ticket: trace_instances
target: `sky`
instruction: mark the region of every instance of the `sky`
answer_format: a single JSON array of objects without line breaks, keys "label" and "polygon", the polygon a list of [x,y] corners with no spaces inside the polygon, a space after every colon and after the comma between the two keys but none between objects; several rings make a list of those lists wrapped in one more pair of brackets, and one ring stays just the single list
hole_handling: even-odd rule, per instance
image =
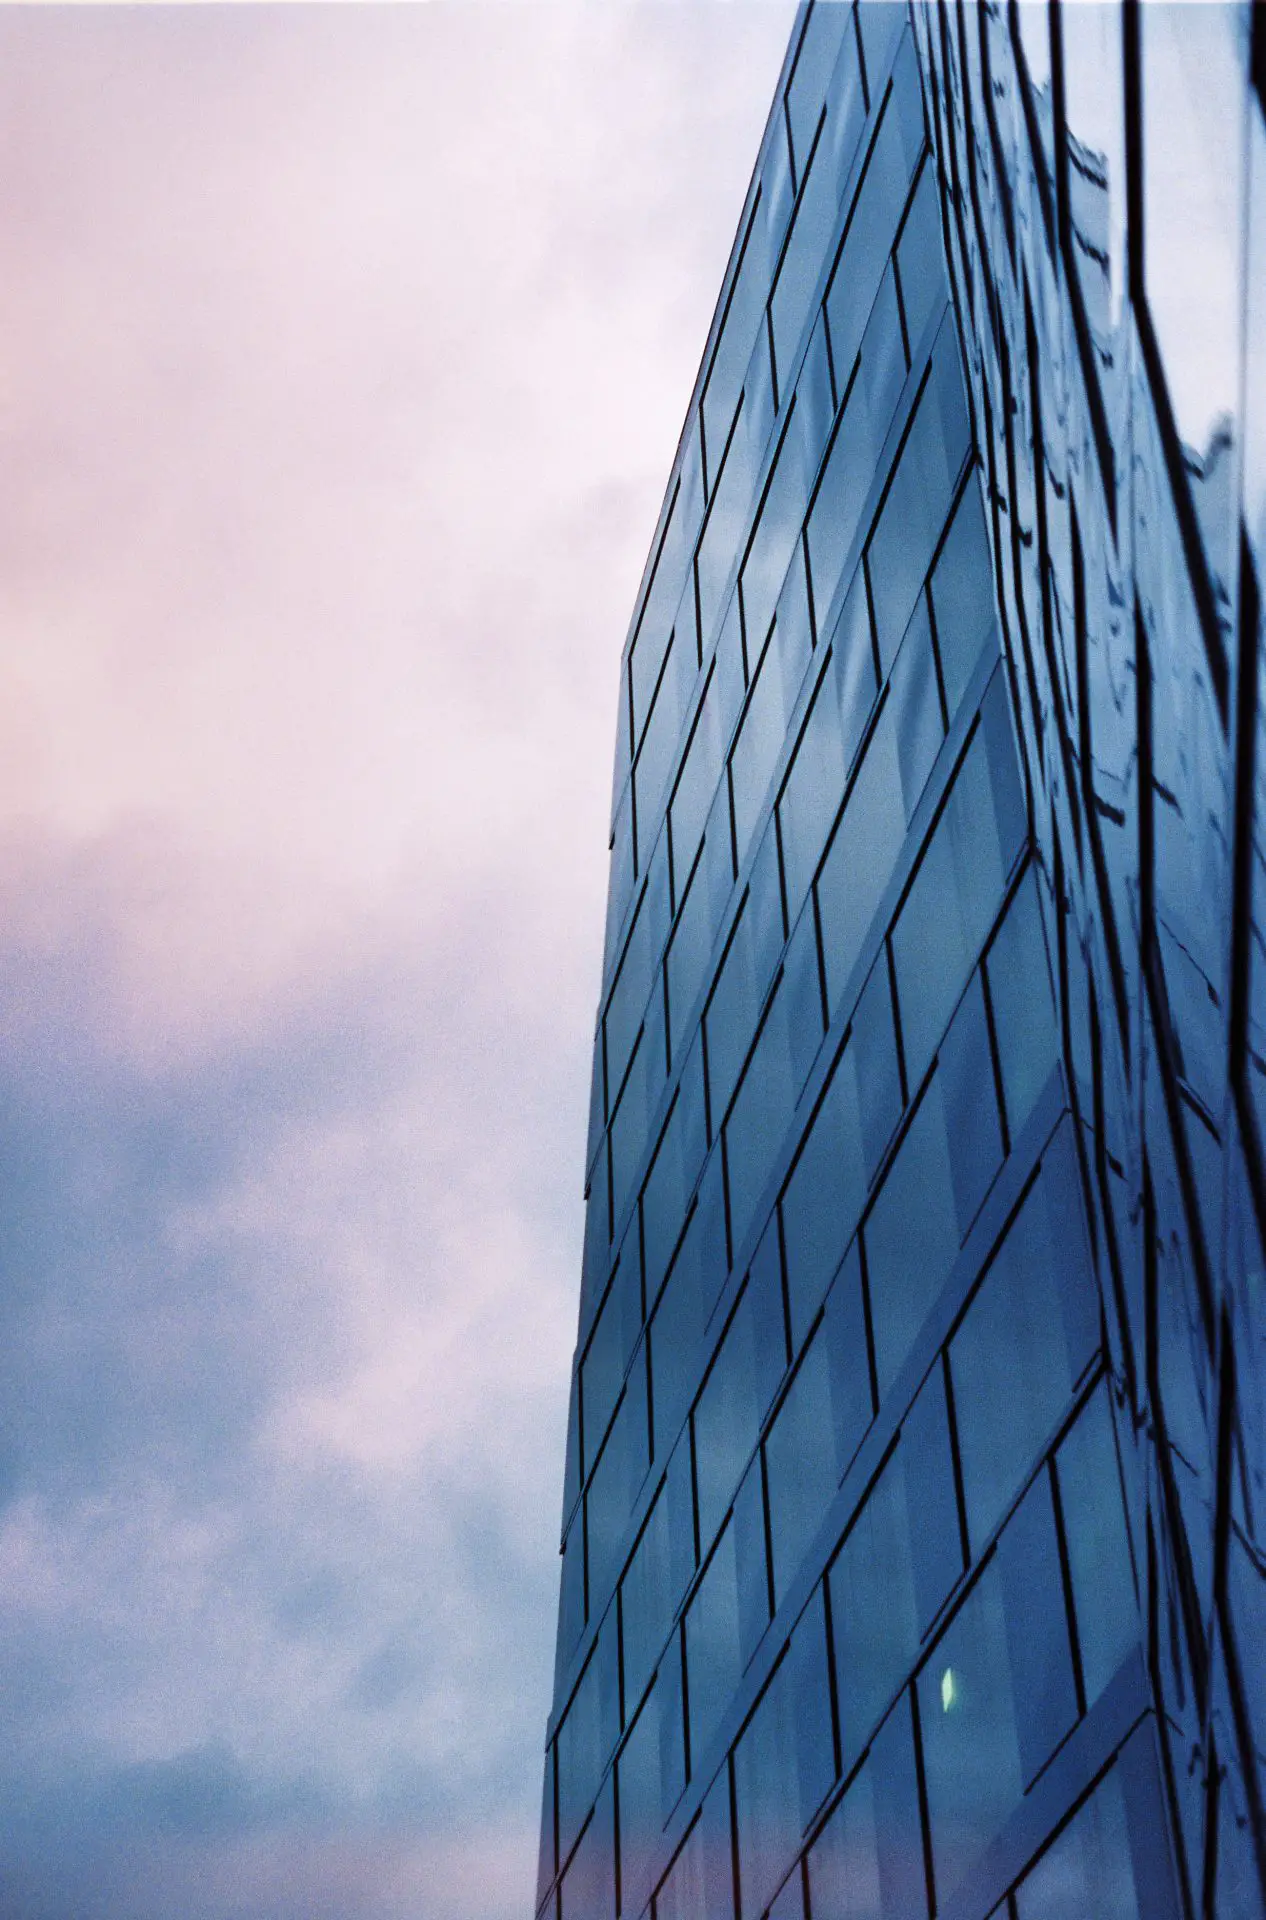
[{"label": "sky", "polygon": [[15,1920],[498,1920],[530,1911],[553,1642],[563,1431],[578,1291],[583,1146],[601,942],[617,659],[791,21],[786,4],[410,7],[0,9],[0,1713],[0,1915]]}]

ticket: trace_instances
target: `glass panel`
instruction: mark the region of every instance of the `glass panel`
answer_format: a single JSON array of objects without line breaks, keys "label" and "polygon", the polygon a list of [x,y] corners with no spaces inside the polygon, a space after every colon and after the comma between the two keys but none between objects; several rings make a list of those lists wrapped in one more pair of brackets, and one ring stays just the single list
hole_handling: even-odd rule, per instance
[{"label": "glass panel", "polygon": [[1107,1389],[1101,1382],[1060,1447],[1056,1461],[1087,1705],[1097,1699],[1127,1654],[1139,1644],[1140,1627]]},{"label": "glass panel", "polygon": [[864,1192],[864,1171],[853,1075],[837,1067],[805,1137],[805,1141],[782,1196],[781,1208],[793,1345],[798,1347],[835,1271],[854,1228]]},{"label": "glass panel", "polygon": [[979,485],[971,480],[964,490],[948,534],[931,576],[931,598],[948,715],[952,724],[982,650],[988,641],[997,649],[994,580]]},{"label": "glass panel", "polygon": [[693,866],[722,767],[722,747],[718,717],[717,676],[715,670],[707,683],[671,802],[670,813],[674,880],[678,901]]},{"label": "glass panel", "polygon": [[907,335],[911,354],[916,354],[931,320],[949,300],[934,162],[925,159],[898,244],[897,258]]},{"label": "glass panel", "polygon": [[759,665],[749,701],[731,755],[731,783],[735,839],[740,862],[744,858],[785,737],[787,715],[777,649],[771,636]]},{"label": "glass panel", "polygon": [[799,431],[784,432],[741,574],[744,630],[749,660],[758,652],[768,632],[789,561],[804,518],[806,495]]},{"label": "glass panel", "polygon": [[1067,1122],[1011,1225],[949,1349],[969,1535],[973,1553],[979,1553],[1069,1401],[1073,1385],[1098,1344],[1097,1299],[1079,1226],[1080,1197],[1076,1190]]},{"label": "glass panel", "polygon": [[901,1427],[899,1454],[911,1543],[914,1582],[920,1632],[926,1632],[964,1568],[948,1410],[943,1369],[939,1362],[921,1389]]},{"label": "glass panel", "polygon": [[849,1055],[857,1089],[865,1174],[870,1182],[900,1117],[903,1106],[887,953],[883,948],[861,994],[852,1020]]},{"label": "glass panel", "polygon": [[1002,1162],[1003,1145],[981,977],[978,973],[972,975],[938,1055],[938,1079],[944,1099],[959,1232],[964,1238]]},{"label": "glass panel", "polygon": [[696,557],[699,630],[705,652],[709,645],[727,580],[734,570],[737,553],[746,528],[755,475],[742,401],[733,427],[716,483]]},{"label": "glass panel", "polygon": [[667,1639],[675,1604],[669,1562],[668,1499],[662,1486],[621,1581],[623,1680],[627,1717],[637,1706]]},{"label": "glass panel", "polygon": [[926,1920],[927,1900],[912,1727],[906,1695],[877,1734],[870,1752],[807,1856],[812,1920]]},{"label": "glass panel", "polygon": [[835,1446],[828,1340],[823,1323],[819,1323],[766,1438],[765,1447],[775,1604],[780,1604],[809,1544],[822,1521],[838,1485],[840,1466]]},{"label": "glass panel", "polygon": [[829,664],[820,680],[784,784],[779,809],[789,914],[794,918],[808,890],[830,828],[844,796],[845,770],[835,675]]},{"label": "glass panel", "polygon": [[863,1233],[880,1397],[887,1393],[949,1275],[958,1252],[959,1237],[943,1105],[935,1078],[925,1093],[864,1226]]},{"label": "glass panel", "polygon": [[892,670],[891,682],[905,819],[908,824],[915,811],[945,734],[926,596],[921,593]]},{"label": "glass panel", "polygon": [[1015,1710],[1010,1681],[1005,1615],[996,1567],[990,1564],[954,1618],[919,1677],[918,1696],[938,1911],[950,1898],[1022,1798],[1022,1786]]},{"label": "glass panel", "polygon": [[774,1674],[734,1753],[734,1764],[741,1909],[745,1913],[761,1913],[792,1863],[804,1827],[831,1784],[833,1765],[823,1606],[820,1591],[796,1625],[788,1652]]},{"label": "glass panel", "polygon": [[1026,1789],[1076,1722],[1078,1712],[1050,1477],[1045,1470],[1030,1488],[1001,1536],[996,1557],[1006,1618],[1013,1697],[1020,1706],[1017,1733],[1022,1776]]},{"label": "glass panel", "polygon": [[824,1325],[830,1371],[832,1426],[841,1474],[849,1466],[871,1423],[873,1409],[865,1313],[858,1242],[853,1242],[826,1297]]},{"label": "glass panel", "polygon": [[752,948],[749,901],[745,901],[738,917],[709,1001],[705,1024],[707,1046],[709,1092],[713,1114],[723,1115],[729,1104],[754,1037],[759,1003]]},{"label": "glass panel", "polygon": [[714,1733],[731,1700],[742,1672],[735,1534],[733,1519],[726,1522],[685,1617],[685,1643],[692,1768],[702,1767]]},{"label": "glass panel", "polygon": [[938,336],[927,381],[868,550],[868,567],[882,670],[890,666],[926,576],[951,507],[955,487],[971,438],[953,323],[947,320]]},{"label": "glass panel", "polygon": [[613,1588],[629,1519],[649,1466],[649,1442],[646,1389],[646,1344],[640,1348],[585,1497],[590,1611],[602,1607]]},{"label": "glass panel", "polygon": [[768,266],[764,243],[765,209],[758,201],[751,217],[722,330],[710,367],[701,410],[711,472],[717,471],[720,454],[726,445],[757,326],[762,330]]},{"label": "glass panel", "polygon": [[1141,1920],[1134,1879],[1119,1770],[1114,1768],[1015,1891],[1016,1920],[1081,1920],[1092,1912],[1097,1920]]},{"label": "glass panel", "polygon": [[866,938],[900,850],[904,820],[892,709],[889,702],[878,719],[817,881],[817,891],[829,1003],[836,1008],[866,943]]},{"label": "glass panel", "polygon": [[703,1808],[655,1899],[656,1920],[728,1920],[733,1913],[733,1878],[731,1845],[728,1771],[723,1772],[706,1797]]},{"label": "glass panel", "polygon": [[614,1920],[616,1908],[614,1804],[613,1783],[609,1776],[603,1787],[592,1817],[561,1882],[561,1920]]},{"label": "glass panel", "polygon": [[567,1858],[596,1794],[601,1773],[618,1731],[618,1650],[613,1610],[608,1616],[556,1737],[558,1780],[560,1858]]},{"label": "glass panel", "polygon": [[848,1767],[864,1748],[874,1724],[908,1670],[919,1641],[918,1618],[908,1522],[900,1464],[895,1452],[888,1460],[830,1569],[831,1608],[844,1766]]},{"label": "glass panel", "polygon": [[783,1371],[785,1346],[781,1338],[781,1296],[774,1291],[774,1276],[767,1264],[753,1267],[693,1413],[700,1542],[705,1553],[731,1501],[741,1473],[753,1453],[765,1409]]},{"label": "glass panel", "polygon": [[773,991],[763,1025],[725,1125],[725,1151],[732,1245],[736,1258],[749,1231],[791,1119],[794,1102],[790,1045],[787,1030],[785,996],[779,983]]},{"label": "glass panel", "polygon": [[[787,111],[791,134],[792,151],[798,174],[802,173],[818,127],[824,100],[829,99],[834,112],[842,90],[842,73],[836,75],[828,91],[832,71],[847,42],[842,58],[855,71],[857,63],[852,6],[833,0],[822,0],[809,14],[787,90]],[[858,86],[855,114],[864,111]]]},{"label": "glass panel", "polygon": [[997,1040],[1008,1124],[1013,1141],[1017,1137],[1058,1059],[1059,1045],[1049,963],[1039,909],[1036,870],[1030,870],[1018,889],[988,953],[985,966]]},{"label": "glass panel", "polygon": [[665,1808],[662,1803],[660,1753],[661,1730],[659,1689],[656,1685],[647,1696],[630,1731],[617,1764],[622,1914],[638,1916],[649,1898],[658,1864]]}]

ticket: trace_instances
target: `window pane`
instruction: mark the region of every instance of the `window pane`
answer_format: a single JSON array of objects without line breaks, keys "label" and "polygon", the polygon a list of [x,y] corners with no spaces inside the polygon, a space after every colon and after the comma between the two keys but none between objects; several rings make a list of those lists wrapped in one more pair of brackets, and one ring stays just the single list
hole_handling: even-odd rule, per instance
[{"label": "window pane", "polygon": [[936,1079],[928,1087],[863,1228],[880,1397],[888,1391],[949,1275],[958,1252],[959,1238],[943,1105]]},{"label": "window pane", "polygon": [[918,1643],[918,1622],[906,1508],[899,1460],[894,1453],[884,1468],[829,1571],[831,1606],[844,1764],[847,1768],[864,1748],[874,1724],[909,1667]]},{"label": "window pane", "polygon": [[862,951],[869,930],[900,849],[904,819],[891,704],[878,719],[817,882],[817,889],[829,1001],[835,1008]]},{"label": "window pane", "polygon": [[1013,1695],[1020,1708],[1017,1729],[1022,1775],[1026,1789],[1077,1720],[1077,1703],[1050,1478],[1044,1470],[1030,1488],[1000,1538],[997,1561],[1006,1617]]},{"label": "window pane", "polygon": [[924,1762],[938,1911],[948,1900],[1022,1798],[1022,1788],[1015,1708],[1011,1688],[1004,1612],[996,1567],[987,1567],[919,1675],[918,1688]]},{"label": "window pane", "polygon": [[864,1192],[864,1175],[854,1076],[838,1065],[806,1134],[805,1141],[782,1197],[781,1207],[793,1346],[798,1346],[837,1267],[854,1228]]},{"label": "window pane", "polygon": [[1140,1626],[1122,1498],[1121,1484],[1106,1385],[1100,1385],[1063,1441],[1056,1459],[1087,1703],[1096,1701],[1129,1651],[1139,1643]]},{"label": "window pane", "polygon": [[791,1118],[794,1098],[784,992],[776,985],[757,1042],[746,1069],[725,1128],[725,1148],[732,1245],[736,1256],[752,1223]]}]

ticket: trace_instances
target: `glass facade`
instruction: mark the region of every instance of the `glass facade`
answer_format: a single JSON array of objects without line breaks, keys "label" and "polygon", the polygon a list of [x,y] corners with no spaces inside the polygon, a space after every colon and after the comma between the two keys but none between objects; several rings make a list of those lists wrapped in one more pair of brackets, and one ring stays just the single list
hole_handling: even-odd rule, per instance
[{"label": "glass facade", "polygon": [[821,2],[797,19],[621,662],[607,932],[586,1165],[586,1235],[567,1441],[555,1693],[546,1753],[537,1911],[553,1920],[988,1920],[1236,1920],[1266,1913],[1266,1350],[1266,662],[1259,583],[1266,550],[1266,22],[1248,5]]}]

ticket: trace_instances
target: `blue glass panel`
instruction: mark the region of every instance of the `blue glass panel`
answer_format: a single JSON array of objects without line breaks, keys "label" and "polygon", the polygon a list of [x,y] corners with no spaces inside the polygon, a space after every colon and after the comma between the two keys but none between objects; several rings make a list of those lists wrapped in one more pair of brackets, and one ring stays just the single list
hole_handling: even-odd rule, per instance
[{"label": "blue glass panel", "polygon": [[[1094,1349],[1097,1305],[1077,1218],[1064,1182],[1073,1171],[1062,1165],[1058,1145],[1048,1153],[949,1349],[969,1533],[974,1553],[981,1549],[1068,1403],[1074,1383]],[[1001,1378],[1009,1383],[1006,1394],[997,1392]]]},{"label": "blue glass panel", "polygon": [[674,1441],[689,1408],[703,1356],[703,1332],[715,1293],[715,1282],[709,1286],[701,1241],[703,1233],[703,1215],[697,1207],[691,1216],[689,1227],[651,1320],[650,1339],[655,1457],[662,1458]]},{"label": "blue glass panel", "polygon": [[922,1387],[901,1427],[899,1457],[910,1531],[912,1566],[920,1632],[926,1632],[964,1568],[948,1411],[943,1371],[939,1363]]},{"label": "blue glass panel", "polygon": [[1100,1384],[1060,1446],[1056,1462],[1086,1698],[1091,1705],[1110,1681],[1122,1659],[1139,1643],[1140,1626],[1123,1505],[1120,1476],[1106,1385]]},{"label": "blue glass panel", "polygon": [[943,1105],[935,1078],[925,1093],[896,1154],[863,1229],[880,1400],[892,1384],[952,1268],[960,1245]]},{"label": "blue glass panel", "polygon": [[887,0],[879,0],[878,4],[862,4],[858,10],[858,21],[861,33],[868,93],[873,107],[877,93],[886,74],[897,40],[909,20],[908,8]]},{"label": "blue glass panel", "polygon": [[793,430],[785,432],[777,453],[741,573],[744,629],[749,660],[758,652],[768,631],[804,516],[806,501],[806,484],[802,461],[802,441],[793,419]]},{"label": "blue glass panel", "polygon": [[1142,1920],[1136,1890],[1119,1769],[1114,1768],[1017,1888],[1014,1896],[1017,1920],[1079,1920],[1092,1912],[1098,1920]]},{"label": "blue glass panel", "polygon": [[722,769],[722,744],[718,715],[719,705],[718,682],[719,669],[714,669],[708,680],[685,753],[671,801],[670,814],[674,881],[678,903],[692,868]]},{"label": "blue glass panel", "polygon": [[794,1101],[790,1044],[787,1029],[786,998],[780,981],[774,988],[762,1026],[724,1129],[731,1241],[736,1257],[754,1218],[791,1118]]},{"label": "blue glass panel", "polygon": [[609,1090],[608,1106],[614,1106],[640,1027],[652,984],[658,937],[662,937],[662,930],[654,925],[653,911],[644,892],[632,921],[617,975],[612,986],[604,1021],[605,1033],[607,1086]]},{"label": "blue glass panel", "polygon": [[780,1602],[827,1510],[838,1484],[840,1466],[835,1450],[828,1343],[822,1322],[818,1323],[765,1440],[775,1604]]},{"label": "blue glass panel", "polygon": [[913,1734],[908,1697],[903,1696],[876,1736],[873,1746],[807,1856],[812,1920],[926,1920],[927,1899]]},{"label": "blue glass panel", "polygon": [[921,594],[892,669],[891,682],[905,818],[908,824],[919,801],[944,736],[940,698],[926,597]]},{"label": "blue glass panel", "polygon": [[561,1684],[580,1639],[585,1623],[585,1549],[583,1508],[576,1510],[564,1542],[561,1559],[559,1613],[556,1642],[555,1669],[557,1682]]},{"label": "blue glass panel", "polygon": [[887,955],[883,948],[858,1001],[852,1022],[848,1056],[857,1088],[865,1177],[870,1181],[903,1111],[893,1007]]},{"label": "blue glass panel", "polygon": [[629,1519],[649,1466],[646,1346],[639,1348],[614,1419],[593,1472],[585,1502],[588,1561],[588,1592],[591,1612],[603,1605],[613,1589]]},{"label": "blue glass panel", "polygon": [[793,156],[798,173],[802,173],[817,130],[825,100],[830,100],[832,112],[837,112],[841,90],[839,75],[832,80],[833,71],[847,40],[849,65],[856,67],[853,10],[848,4],[819,4],[810,11],[787,90],[787,109]]},{"label": "blue glass panel", "polygon": [[705,1026],[707,1041],[709,1095],[714,1116],[725,1114],[755,1034],[759,1004],[748,897],[737,919],[708,1004]]},{"label": "blue glass panel", "polygon": [[1017,1732],[1022,1778],[1027,1788],[1078,1719],[1077,1702],[1049,1473],[1043,1472],[1030,1488],[1001,1536],[996,1556],[1006,1618],[1013,1698],[1020,1704]]},{"label": "blue glass panel", "polygon": [[898,244],[897,258],[907,335],[911,352],[915,353],[931,320],[949,299],[949,287],[943,264],[943,249],[934,163],[928,158],[923,164]]},{"label": "blue glass panel", "polygon": [[732,1698],[742,1671],[740,1639],[735,1525],[731,1518],[724,1526],[685,1617],[685,1643],[692,1768],[701,1768],[708,1755],[713,1735]]},{"label": "blue glass panel", "polygon": [[561,1881],[560,1904],[561,1920],[614,1920],[616,1911],[614,1797],[613,1781],[608,1776],[584,1833]]},{"label": "blue glass panel", "polygon": [[854,1240],[827,1295],[824,1313],[824,1328],[830,1371],[832,1429],[836,1456],[842,1472],[849,1465],[871,1423],[873,1408],[865,1314],[858,1243]]},{"label": "blue glass panel", "polygon": [[796,422],[802,438],[804,472],[810,477],[816,473],[833,420],[835,406],[824,317],[819,311],[797,382]]},{"label": "blue glass panel", "polygon": [[758,202],[748,223],[723,327],[708,374],[701,409],[711,472],[717,469],[720,453],[726,444],[754,338],[762,323],[767,289],[767,261],[764,243],[765,210]]},{"label": "blue glass panel", "polygon": [[776,372],[781,392],[785,386],[803,329],[810,313],[830,236],[835,224],[842,183],[835,166],[836,154],[831,140],[823,135],[811,151],[790,234],[771,296],[770,309]]},{"label": "blue glass panel", "polygon": [[734,568],[736,551],[745,532],[755,476],[746,422],[741,405],[727,444],[699,544],[695,569],[698,588],[698,622],[705,650],[709,644],[721,605],[723,589]]},{"label": "blue glass panel", "polygon": [[733,1753],[741,1910],[761,1913],[792,1863],[803,1828],[830,1784],[832,1773],[829,1691],[826,1674],[826,1646],[820,1598],[801,1616],[786,1656],[776,1670]]},{"label": "blue glass panel", "polygon": [[854,1228],[865,1188],[859,1123],[852,1075],[837,1067],[805,1137],[805,1142],[782,1195],[781,1208],[793,1345],[798,1347],[835,1271]]},{"label": "blue glass panel", "polygon": [[733,1876],[728,1773],[723,1773],[708,1793],[700,1813],[655,1897],[656,1920],[729,1920],[733,1913]]},{"label": "blue glass panel", "polygon": [[829,1572],[834,1649],[844,1764],[846,1768],[857,1758],[908,1669],[918,1643],[918,1617],[907,1515],[899,1457],[893,1453],[872,1488]]},{"label": "blue glass panel", "polygon": [[1048,958],[1039,908],[1036,872],[1031,870],[1020,884],[988,952],[985,966],[996,1034],[1008,1125],[1013,1139],[1018,1135],[1058,1058],[1059,1045]]},{"label": "blue glass panel", "polygon": [[786,931],[783,914],[783,895],[779,843],[776,824],[771,818],[761,839],[752,866],[745,915],[750,927],[753,971],[759,998],[763,999],[784,946]]},{"label": "blue glass panel", "polygon": [[997,648],[994,584],[980,491],[976,484],[968,484],[963,493],[931,578],[932,606],[949,720],[956,714],[984,646],[990,641]]},{"label": "blue glass panel", "polygon": [[740,861],[744,858],[782,745],[786,726],[786,710],[778,654],[772,636],[760,660],[749,699],[731,755],[730,772],[735,838]]},{"label": "blue glass panel", "polygon": [[779,804],[788,907],[794,919],[805,896],[843,797],[846,771],[834,671],[829,665],[819,682],[788,772]]},{"label": "blue glass panel", "polygon": [[[694,1424],[699,1531],[702,1548],[706,1552],[732,1499],[741,1474],[755,1447],[764,1408],[763,1386],[770,1363],[761,1336],[768,1328],[767,1276],[758,1275],[749,1280],[733,1314],[694,1411]],[[781,1374],[781,1358],[775,1361]]]},{"label": "blue glass panel", "polygon": [[919,1676],[918,1693],[937,1909],[946,1903],[1020,1801],[1023,1793],[1014,1700],[1011,1687],[1005,1614],[996,1566],[989,1564],[947,1629]]},{"label": "blue glass panel", "polygon": [[842,750],[845,767],[851,769],[878,691],[868,596],[863,569],[859,567],[848,590],[834,633],[832,648]]},{"label": "blue glass panel", "polygon": [[659,1703],[660,1775],[660,1797],[664,1820],[668,1819],[679,1800],[686,1784],[686,1760],[682,1637],[679,1629],[674,1634],[658,1670],[657,1691]]},{"label": "blue glass panel", "polygon": [[798,1100],[822,1042],[824,1013],[816,922],[812,902],[807,902],[793,931],[786,953],[784,990],[786,994],[794,1096]]},{"label": "blue glass panel", "polygon": [[675,1603],[670,1571],[668,1501],[665,1489],[661,1487],[621,1581],[621,1602],[623,1681],[627,1719],[635,1708],[650,1679],[667,1638]]},{"label": "blue glass panel", "polygon": [[556,1736],[560,1858],[568,1857],[595,1797],[601,1773],[618,1730],[618,1717],[613,1720],[609,1703],[618,1701],[618,1648],[613,1609],[605,1622]]},{"label": "blue glass panel", "polygon": [[938,1078],[945,1107],[959,1234],[965,1236],[1002,1161],[1003,1145],[981,979],[978,972],[972,976],[938,1054]]},{"label": "blue glass panel", "polygon": [[770,1609],[765,1492],[762,1462],[758,1453],[740,1484],[733,1511],[735,1535],[741,1653],[744,1666],[749,1663],[769,1623]]},{"label": "blue glass panel", "polygon": [[818,877],[817,890],[829,1002],[835,1008],[860,955],[901,846],[903,816],[894,727],[889,703],[881,714],[856,775],[844,811]]},{"label": "blue glass panel", "polygon": [[665,799],[669,777],[673,769],[687,700],[697,671],[693,635],[680,628],[674,633],[634,767],[633,778],[639,830],[639,852],[644,852]]},{"label": "blue glass panel", "polygon": [[947,320],[938,336],[927,381],[868,550],[868,565],[880,659],[885,669],[892,663],[950,511],[955,484],[971,441],[953,324]]},{"label": "blue glass panel", "polygon": [[665,1811],[662,1802],[660,1758],[660,1711],[659,1688],[651,1689],[629,1732],[617,1764],[619,1807],[619,1847],[622,1914],[639,1916],[649,1898],[657,1865]]},{"label": "blue glass panel", "polygon": [[593,1328],[581,1367],[581,1382],[584,1428],[584,1472],[589,1473],[596,1458],[616,1404],[640,1320],[640,1283],[630,1260],[620,1259]]}]

